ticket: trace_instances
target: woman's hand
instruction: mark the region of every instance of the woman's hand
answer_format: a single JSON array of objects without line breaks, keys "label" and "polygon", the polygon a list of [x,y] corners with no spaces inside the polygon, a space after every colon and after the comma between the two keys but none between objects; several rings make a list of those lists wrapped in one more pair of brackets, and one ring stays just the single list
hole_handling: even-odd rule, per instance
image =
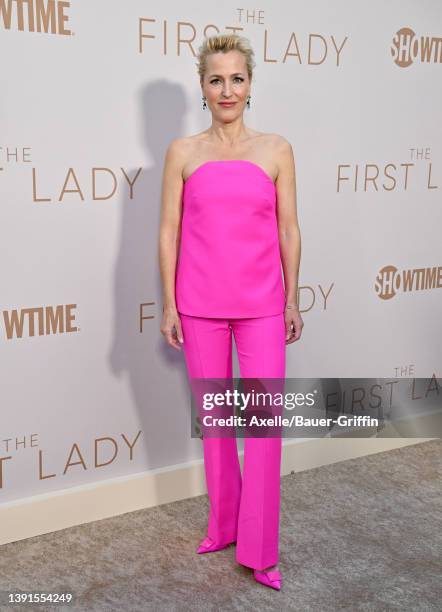
[{"label": "woman's hand", "polygon": [[304,325],[302,318],[300,314],[298,306],[295,304],[286,304],[285,313],[284,311],[286,334],[286,345],[292,343],[296,341],[301,337],[302,329]]},{"label": "woman's hand", "polygon": [[160,330],[164,336],[168,344],[178,350],[182,350],[181,344],[183,343],[183,335],[179,315],[175,307],[163,307],[163,316]]}]

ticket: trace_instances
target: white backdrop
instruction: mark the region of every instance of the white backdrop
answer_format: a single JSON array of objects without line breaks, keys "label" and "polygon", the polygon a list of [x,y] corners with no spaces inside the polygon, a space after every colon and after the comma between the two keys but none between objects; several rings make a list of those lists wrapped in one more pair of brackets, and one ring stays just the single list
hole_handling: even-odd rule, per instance
[{"label": "white backdrop", "polygon": [[[437,0],[356,2],[317,0],[302,2],[263,1],[260,11],[236,3],[116,1],[110,0],[23,3],[5,0],[0,18],[1,94],[0,186],[1,190],[1,344],[0,503],[201,458],[201,441],[190,437],[190,406],[184,355],[167,346],[160,332],[162,301],[157,251],[162,169],[165,150],[172,139],[207,128],[210,112],[202,110],[195,54],[205,35],[232,28],[250,38],[257,57],[250,110],[245,113],[246,124],[261,131],[281,133],[292,143],[296,160],[298,212],[302,237],[300,300],[305,325],[302,340],[288,347],[287,377],[441,376],[441,325],[442,50],[442,4]],[[39,32],[38,6],[55,10]]]}]

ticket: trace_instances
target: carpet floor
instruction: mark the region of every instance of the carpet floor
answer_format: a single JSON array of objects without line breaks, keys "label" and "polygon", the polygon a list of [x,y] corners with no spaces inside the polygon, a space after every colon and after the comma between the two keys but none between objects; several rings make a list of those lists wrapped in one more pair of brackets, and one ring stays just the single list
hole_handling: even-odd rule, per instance
[{"label": "carpet floor", "polygon": [[206,495],[135,512],[0,546],[0,589],[3,600],[7,591],[73,592],[75,601],[69,605],[0,606],[0,610],[127,611],[251,611],[255,612],[276,610],[308,612],[360,611],[369,612],[400,611],[441,611],[442,542],[441,527],[441,456],[442,440],[434,440],[284,476],[281,482],[280,565],[284,583],[280,592],[255,583],[251,570],[235,562],[235,545],[214,553],[199,555],[194,552],[206,532],[208,499]]}]

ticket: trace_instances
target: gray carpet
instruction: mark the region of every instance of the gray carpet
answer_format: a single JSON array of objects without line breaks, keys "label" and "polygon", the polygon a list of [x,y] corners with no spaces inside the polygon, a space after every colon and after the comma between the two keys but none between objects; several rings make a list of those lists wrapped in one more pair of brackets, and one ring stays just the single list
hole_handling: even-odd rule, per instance
[{"label": "gray carpet", "polygon": [[280,566],[284,579],[283,589],[278,593],[253,581],[252,571],[235,563],[235,546],[212,554],[196,555],[196,547],[205,534],[209,498],[203,496],[136,512],[2,546],[0,550],[0,589],[3,599],[7,590],[72,591],[76,602],[68,606],[0,606],[1,610],[159,611],[198,610],[228,611],[295,610],[302,612],[335,611],[441,611],[441,440],[436,440],[282,477]]}]

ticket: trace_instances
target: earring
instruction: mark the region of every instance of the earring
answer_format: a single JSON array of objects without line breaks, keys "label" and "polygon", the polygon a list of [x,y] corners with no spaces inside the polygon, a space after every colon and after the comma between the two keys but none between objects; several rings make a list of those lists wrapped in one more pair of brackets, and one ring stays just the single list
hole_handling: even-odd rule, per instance
[{"label": "earring", "polygon": [[248,109],[250,109],[250,101],[251,97],[250,94],[247,98],[247,104],[246,102]]},{"label": "earring", "polygon": [[202,99],[203,101],[203,105],[202,107],[204,111],[207,108],[206,99],[203,95]]}]

